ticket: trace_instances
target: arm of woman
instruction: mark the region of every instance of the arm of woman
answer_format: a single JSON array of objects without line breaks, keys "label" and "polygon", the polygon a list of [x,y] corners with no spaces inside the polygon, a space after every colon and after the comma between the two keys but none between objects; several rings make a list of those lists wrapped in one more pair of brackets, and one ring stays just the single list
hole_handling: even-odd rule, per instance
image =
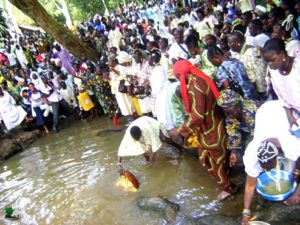
[{"label": "arm of woman", "polygon": [[223,88],[225,89],[229,89],[230,88],[228,80],[225,80],[223,83]]},{"label": "arm of woman", "polygon": [[295,125],[298,126],[297,120],[294,116],[293,114],[293,110],[292,108],[284,107],[285,110],[289,121],[290,125],[291,126]]},{"label": "arm of woman", "polygon": [[110,71],[112,71],[118,75],[120,75],[120,71],[116,70],[116,68],[114,67],[110,67]]},{"label": "arm of woman", "polygon": [[118,164],[117,162],[118,172],[121,173],[122,173],[122,172],[124,169],[122,165],[122,157],[120,156],[118,156]]},{"label": "arm of woman", "polygon": [[[248,175],[247,175],[245,187],[244,198],[244,205],[243,216],[241,221],[241,225],[248,225],[249,223],[250,217],[251,217],[250,213],[250,209],[252,201],[254,196],[257,179],[256,177],[252,177]],[[244,213],[245,211],[249,211],[249,213]]]},{"label": "arm of woman", "polygon": [[44,95],[41,95],[41,98],[44,103],[44,104],[48,105],[48,102]]},{"label": "arm of woman", "polygon": [[152,165],[154,161],[155,157],[155,152],[154,154],[151,147],[143,154],[145,158],[148,165]]}]

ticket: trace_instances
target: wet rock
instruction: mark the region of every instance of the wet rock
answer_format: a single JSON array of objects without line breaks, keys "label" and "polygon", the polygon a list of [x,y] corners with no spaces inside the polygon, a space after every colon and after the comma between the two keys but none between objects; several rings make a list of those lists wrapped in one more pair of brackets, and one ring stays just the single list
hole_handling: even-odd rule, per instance
[{"label": "wet rock", "polygon": [[[138,207],[144,210],[148,210],[158,212],[160,212],[162,215],[170,225],[239,225],[240,223],[241,217],[235,218],[227,216],[221,215],[211,215],[195,218],[183,214],[180,210],[180,206],[176,203],[172,202],[165,198],[161,197],[137,197],[136,202]],[[281,225],[285,224],[294,225],[300,225],[300,205],[294,206],[286,206],[281,203],[273,203],[269,202],[259,209],[253,212],[256,218],[255,220],[263,221],[273,225]]]},{"label": "wet rock", "polygon": [[288,206],[287,206],[282,203],[273,203],[269,202],[261,208],[254,212],[254,214],[257,218],[257,220],[259,220],[267,222],[273,225],[280,225],[284,224],[295,225],[299,225],[300,223],[300,213],[299,215],[300,209],[300,205]]},{"label": "wet rock", "polygon": [[197,225],[238,225],[240,224],[239,219],[236,219],[228,216],[218,215],[208,215],[210,216],[206,216],[199,218],[195,219]]},{"label": "wet rock", "polygon": [[109,129],[105,129],[98,131],[99,132],[95,135],[97,136],[101,136],[103,134],[110,132],[122,132],[126,130],[126,128],[107,128]]},{"label": "wet rock", "polygon": [[35,130],[31,132],[23,132],[4,134],[4,135],[0,137],[0,158],[1,160],[6,159],[11,156],[21,151],[27,147],[37,139],[40,135],[40,131],[39,130]]},{"label": "wet rock", "polygon": [[191,224],[195,224],[194,220],[180,213],[180,207],[178,204],[171,201],[163,197],[147,197],[141,196],[136,199],[136,203],[138,207],[144,210],[148,210],[156,212],[161,213],[169,224],[179,224],[177,225],[184,224],[188,225]]}]

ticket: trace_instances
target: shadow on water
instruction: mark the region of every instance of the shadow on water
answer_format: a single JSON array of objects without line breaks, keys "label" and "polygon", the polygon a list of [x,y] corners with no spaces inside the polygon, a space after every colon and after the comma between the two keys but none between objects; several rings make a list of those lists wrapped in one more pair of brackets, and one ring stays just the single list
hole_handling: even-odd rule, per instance
[{"label": "shadow on water", "polygon": [[14,156],[0,165],[0,216],[4,218],[4,208],[11,205],[21,217],[21,222],[7,222],[7,224],[117,224],[166,224],[165,218],[156,213],[139,209],[133,201],[139,196],[155,196],[162,195],[179,204],[184,214],[194,217],[215,213],[219,213],[231,216],[239,215],[242,207],[242,194],[238,194],[233,199],[220,203],[216,201],[217,186],[213,180],[201,166],[196,158],[188,155],[180,155],[170,147],[164,146],[158,153],[155,164],[149,168],[142,157],[124,158],[124,166],[136,175],[141,184],[140,190],[135,193],[124,192],[115,186],[118,175],[116,166],[117,156],[117,150],[123,135],[125,131],[115,132],[103,132],[97,136],[98,130],[109,129],[114,129],[110,121],[102,118],[91,122],[78,122],[69,124],[58,134],[45,136],[37,141],[26,150]]}]

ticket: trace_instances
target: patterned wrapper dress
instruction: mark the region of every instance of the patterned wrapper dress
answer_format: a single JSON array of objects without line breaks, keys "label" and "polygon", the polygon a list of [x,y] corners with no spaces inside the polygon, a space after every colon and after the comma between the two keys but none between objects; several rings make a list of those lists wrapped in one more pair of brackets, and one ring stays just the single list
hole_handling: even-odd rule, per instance
[{"label": "patterned wrapper dress", "polygon": [[202,165],[206,167],[208,171],[216,180],[222,190],[230,192],[233,192],[232,188],[228,179],[227,172],[228,167],[226,163],[227,156],[226,145],[226,138],[223,113],[221,108],[219,108],[210,87],[203,79],[191,75],[188,79],[187,90],[188,88],[188,96],[191,108],[190,112],[187,119],[180,130],[180,134],[185,138],[187,138],[195,132],[197,133],[199,145],[198,150],[199,158]]}]

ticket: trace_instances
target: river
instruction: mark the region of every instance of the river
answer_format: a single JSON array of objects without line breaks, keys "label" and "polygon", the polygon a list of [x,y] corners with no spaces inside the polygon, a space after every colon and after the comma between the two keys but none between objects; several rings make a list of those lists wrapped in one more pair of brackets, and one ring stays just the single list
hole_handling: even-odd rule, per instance
[{"label": "river", "polygon": [[59,134],[53,134],[42,137],[33,144],[29,148],[0,164],[0,217],[3,218],[5,214],[5,207],[12,206],[21,217],[19,221],[0,220],[0,224],[68,224],[72,225],[87,224],[116,224],[120,225],[167,224],[163,217],[158,213],[143,211],[137,207],[134,200],[139,196],[155,196],[162,195],[179,204],[184,213],[196,217],[209,214],[218,213],[233,216],[240,215],[242,207],[242,192],[231,199],[221,202],[216,201],[216,196],[218,192],[217,185],[200,164],[196,158],[185,154],[181,155],[174,149],[164,145],[157,155],[155,164],[150,167],[146,165],[143,157],[123,158],[123,165],[136,175],[141,184],[139,191],[134,193],[125,192],[114,185],[118,178],[117,165],[117,150],[124,132],[112,132],[104,133],[100,136],[95,135],[100,130],[114,127],[110,120],[102,118],[87,122],[79,122],[65,123],[63,128]]}]

